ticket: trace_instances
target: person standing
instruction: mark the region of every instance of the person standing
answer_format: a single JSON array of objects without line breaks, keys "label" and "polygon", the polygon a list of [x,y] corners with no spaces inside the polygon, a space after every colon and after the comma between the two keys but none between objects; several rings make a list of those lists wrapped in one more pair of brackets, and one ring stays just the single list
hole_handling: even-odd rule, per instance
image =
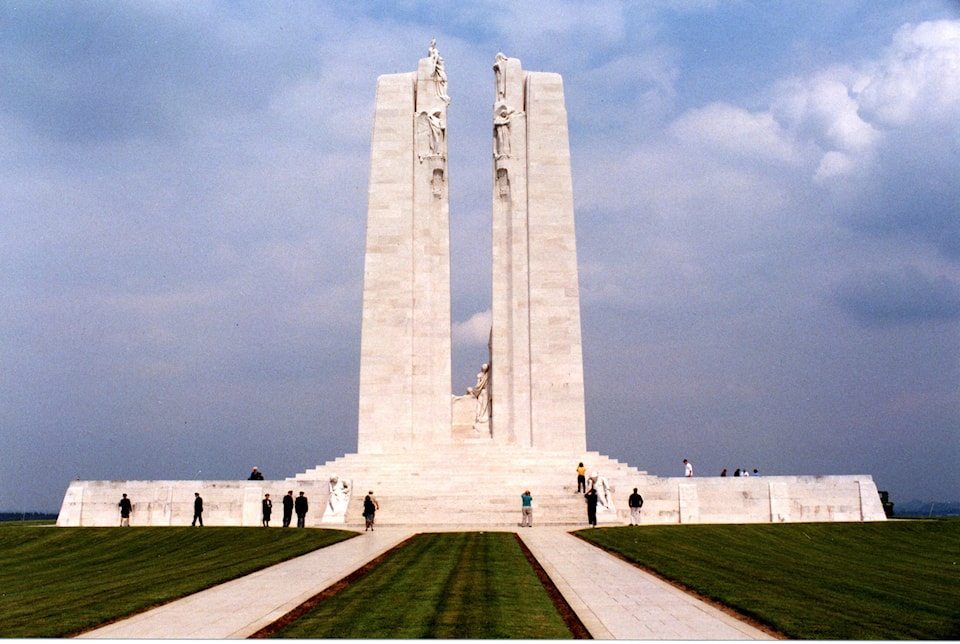
[{"label": "person standing", "polygon": [[525,490],[521,496],[522,504],[522,521],[520,525],[522,527],[532,527],[532,502],[533,498],[529,490]]},{"label": "person standing", "polygon": [[203,509],[203,500],[199,493],[195,491],[194,509],[194,513],[193,520],[191,525],[195,527],[198,521],[200,525],[198,526],[203,527],[202,515]]},{"label": "person standing", "polygon": [[297,527],[301,528],[305,527],[305,517],[308,511],[308,499],[304,496],[304,492],[301,491],[295,501],[295,511],[297,515]]},{"label": "person standing", "polygon": [[120,526],[130,527],[130,516],[132,512],[132,504],[125,493],[124,493],[118,505],[120,509]]},{"label": "person standing", "polygon": [[597,518],[596,518],[598,498],[597,492],[592,486],[584,495],[587,506],[588,523],[595,528],[597,524]]},{"label": "person standing", "polygon": [[365,533],[368,529],[373,532],[375,517],[375,512],[380,508],[372,490],[364,497],[363,510],[363,514],[365,521]]},{"label": "person standing", "polygon": [[691,463],[687,459],[683,459],[684,469],[684,476],[690,478],[688,477],[693,477],[693,467]]},{"label": "person standing", "polygon": [[250,475],[247,480],[264,480],[263,474],[259,471],[257,467],[253,467]]},{"label": "person standing", "polygon": [[581,461],[576,469],[577,473],[577,493],[586,492],[585,475],[585,469],[584,465]]},{"label": "person standing", "polygon": [[262,527],[269,527],[269,522],[271,517],[272,511],[272,502],[269,494],[265,494],[264,498],[262,502]]},{"label": "person standing", "polygon": [[292,517],[294,506],[293,490],[291,490],[282,498],[283,508],[283,527],[289,527]]},{"label": "person standing", "polygon": [[640,510],[643,504],[643,498],[638,492],[638,488],[633,488],[633,492],[628,499],[628,505],[630,509],[630,524],[631,526],[640,524]]}]

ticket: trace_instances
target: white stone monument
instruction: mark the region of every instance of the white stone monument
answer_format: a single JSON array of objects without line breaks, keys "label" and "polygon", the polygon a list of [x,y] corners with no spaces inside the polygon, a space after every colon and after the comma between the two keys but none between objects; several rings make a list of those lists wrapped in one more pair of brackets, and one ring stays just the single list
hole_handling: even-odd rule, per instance
[{"label": "white stone monument", "polygon": [[520,493],[528,488],[538,500],[537,524],[586,525],[585,501],[577,491],[575,465],[583,461],[601,498],[599,523],[626,524],[628,508],[616,498],[637,487],[644,498],[642,523],[723,523],[884,520],[875,482],[868,475],[658,478],[586,448],[585,403],[570,153],[562,81],[558,74],[524,71],[519,60],[496,54],[492,119],[492,322],[489,364],[484,364],[465,396],[451,396],[450,252],[447,159],[447,71],[434,41],[414,72],[379,77],[372,140],[363,295],[357,451],[282,481],[75,481],[69,485],[57,525],[117,525],[117,502],[123,492],[133,500],[132,525],[189,525],[195,491],[205,498],[205,525],[259,525],[260,500],[264,493],[304,492],[310,503],[306,526],[362,524],[362,500],[352,489],[375,489],[381,506],[377,524],[516,525],[520,518]]}]

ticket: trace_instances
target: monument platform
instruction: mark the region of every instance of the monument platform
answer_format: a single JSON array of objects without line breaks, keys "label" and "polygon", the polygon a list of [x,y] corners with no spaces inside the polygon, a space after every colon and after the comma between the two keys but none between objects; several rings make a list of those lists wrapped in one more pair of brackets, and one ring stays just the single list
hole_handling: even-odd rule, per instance
[{"label": "monument platform", "polygon": [[[804,522],[809,521],[868,521],[885,519],[876,485],[869,475],[669,478],[657,477],[594,451],[576,455],[528,448],[506,447],[480,442],[391,454],[349,454],[285,480],[263,481],[74,481],[66,493],[57,523],[62,526],[118,526],[117,502],[124,492],[134,501],[132,525],[189,525],[193,515],[193,493],[200,492],[205,502],[205,525],[259,526],[262,495],[269,493],[275,504],[270,527],[281,526],[281,498],[288,490],[303,491],[311,503],[306,523],[307,527],[361,527],[363,496],[373,490],[381,508],[377,515],[377,525],[417,527],[471,525],[498,527],[516,526],[520,520],[520,494],[529,489],[534,497],[534,525],[586,526],[585,501],[577,491],[575,467],[582,460],[589,475],[596,472],[609,490],[610,509],[597,508],[599,525],[621,525],[629,523],[627,498],[635,486],[644,499],[641,524]],[[323,516],[328,507],[330,479],[335,476],[351,490],[345,513],[339,517]]]}]

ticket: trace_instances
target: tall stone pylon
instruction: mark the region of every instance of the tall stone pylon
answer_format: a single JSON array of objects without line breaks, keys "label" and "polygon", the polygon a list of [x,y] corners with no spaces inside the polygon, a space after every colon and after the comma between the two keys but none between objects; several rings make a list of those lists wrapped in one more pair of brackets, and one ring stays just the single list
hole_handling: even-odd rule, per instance
[{"label": "tall stone pylon", "polygon": [[426,58],[420,59],[417,72],[385,75],[378,78],[371,153],[362,316],[358,433],[358,453],[391,453],[420,449],[450,441],[451,413],[451,339],[449,217],[446,128],[448,97],[444,63],[432,41]]},{"label": "tall stone pylon", "polygon": [[498,53],[494,66],[496,91],[493,135],[492,316],[490,397],[490,429],[494,442],[551,450],[567,450],[576,455],[586,450],[585,408],[578,279],[569,141],[562,80],[559,74],[523,71],[520,61]]}]

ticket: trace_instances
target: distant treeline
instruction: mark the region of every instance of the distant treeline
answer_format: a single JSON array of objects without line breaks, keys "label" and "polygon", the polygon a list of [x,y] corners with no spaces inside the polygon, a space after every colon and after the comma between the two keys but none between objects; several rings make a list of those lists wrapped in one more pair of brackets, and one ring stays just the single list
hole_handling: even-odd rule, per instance
[{"label": "distant treeline", "polygon": [[0,512],[0,522],[9,521],[20,521],[43,520],[56,520],[59,514],[53,513],[29,512]]}]

